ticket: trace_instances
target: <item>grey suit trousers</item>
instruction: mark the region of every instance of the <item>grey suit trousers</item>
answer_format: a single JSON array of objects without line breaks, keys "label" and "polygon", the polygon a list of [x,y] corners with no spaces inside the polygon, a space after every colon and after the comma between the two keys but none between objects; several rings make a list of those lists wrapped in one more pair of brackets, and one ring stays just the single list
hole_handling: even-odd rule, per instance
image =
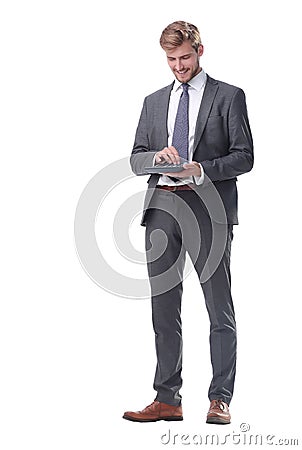
[{"label": "grey suit trousers", "polygon": [[[152,317],[155,336],[155,343],[157,358],[157,364],[154,382],[154,388],[157,392],[156,400],[175,406],[181,404],[182,368],[182,330],[181,315],[182,281],[186,252],[190,256],[199,277],[204,269],[212,243],[212,226],[210,218],[200,198],[192,191],[177,191],[177,193],[156,189],[146,216],[146,252],[152,299]],[[229,404],[232,399],[236,367],[236,329],[235,316],[231,292],[230,260],[231,244],[233,236],[232,225],[216,224],[216,227],[227,227],[227,237],[221,260],[216,270],[206,282],[200,282],[210,321],[210,347],[213,376],[208,392],[209,400],[220,399]],[[166,278],[159,279],[162,274],[167,274]],[[199,351],[197,342],[194,351]],[[198,242],[197,228],[200,232]]]}]

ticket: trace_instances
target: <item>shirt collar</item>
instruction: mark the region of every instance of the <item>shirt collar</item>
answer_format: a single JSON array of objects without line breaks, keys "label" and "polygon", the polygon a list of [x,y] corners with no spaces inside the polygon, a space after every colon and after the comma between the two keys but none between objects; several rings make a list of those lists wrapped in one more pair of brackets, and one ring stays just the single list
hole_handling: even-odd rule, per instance
[{"label": "shirt collar", "polygon": [[[202,69],[199,73],[188,82],[189,86],[194,89],[198,91],[200,91],[206,82],[207,76],[204,70]],[[174,83],[173,90],[174,91],[176,92],[180,87],[182,83],[176,79]]]}]

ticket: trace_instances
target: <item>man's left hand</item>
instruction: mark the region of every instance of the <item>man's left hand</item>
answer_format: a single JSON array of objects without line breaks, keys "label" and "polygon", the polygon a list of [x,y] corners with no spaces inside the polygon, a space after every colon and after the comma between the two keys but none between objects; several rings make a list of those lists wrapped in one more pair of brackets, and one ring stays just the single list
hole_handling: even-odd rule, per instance
[{"label": "man's left hand", "polygon": [[193,161],[190,163],[185,163],[183,166],[184,170],[177,172],[169,173],[165,173],[165,175],[180,178],[186,178],[191,176],[200,177],[201,175],[201,169],[199,163]]}]

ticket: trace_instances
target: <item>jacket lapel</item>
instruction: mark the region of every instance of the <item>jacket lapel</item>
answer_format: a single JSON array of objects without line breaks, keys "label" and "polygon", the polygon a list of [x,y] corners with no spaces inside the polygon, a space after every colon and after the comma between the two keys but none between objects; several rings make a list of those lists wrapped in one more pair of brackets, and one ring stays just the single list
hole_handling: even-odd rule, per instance
[{"label": "jacket lapel", "polygon": [[207,75],[207,80],[199,111],[197,119],[194,140],[194,144],[193,153],[194,153],[201,138],[204,131],[205,127],[215,96],[218,89],[218,85],[217,81],[208,76]]},{"label": "jacket lapel", "polygon": [[168,132],[167,123],[169,104],[171,91],[173,87],[174,82],[165,88],[160,97],[158,105],[158,109],[156,113],[157,118],[156,127],[158,131],[158,137],[163,141],[158,143],[158,147],[163,148],[168,145]]}]

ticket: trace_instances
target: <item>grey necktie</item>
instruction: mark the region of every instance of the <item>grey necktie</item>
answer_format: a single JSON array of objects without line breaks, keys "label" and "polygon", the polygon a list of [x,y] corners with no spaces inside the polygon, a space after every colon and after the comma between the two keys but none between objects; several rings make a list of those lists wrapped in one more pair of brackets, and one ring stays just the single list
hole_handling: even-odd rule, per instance
[{"label": "grey necktie", "polygon": [[187,83],[183,83],[182,86],[183,91],[180,98],[173,131],[172,144],[176,149],[181,157],[188,160],[188,151],[189,129],[189,119],[188,115],[189,101],[189,95],[188,90],[189,86]]}]

